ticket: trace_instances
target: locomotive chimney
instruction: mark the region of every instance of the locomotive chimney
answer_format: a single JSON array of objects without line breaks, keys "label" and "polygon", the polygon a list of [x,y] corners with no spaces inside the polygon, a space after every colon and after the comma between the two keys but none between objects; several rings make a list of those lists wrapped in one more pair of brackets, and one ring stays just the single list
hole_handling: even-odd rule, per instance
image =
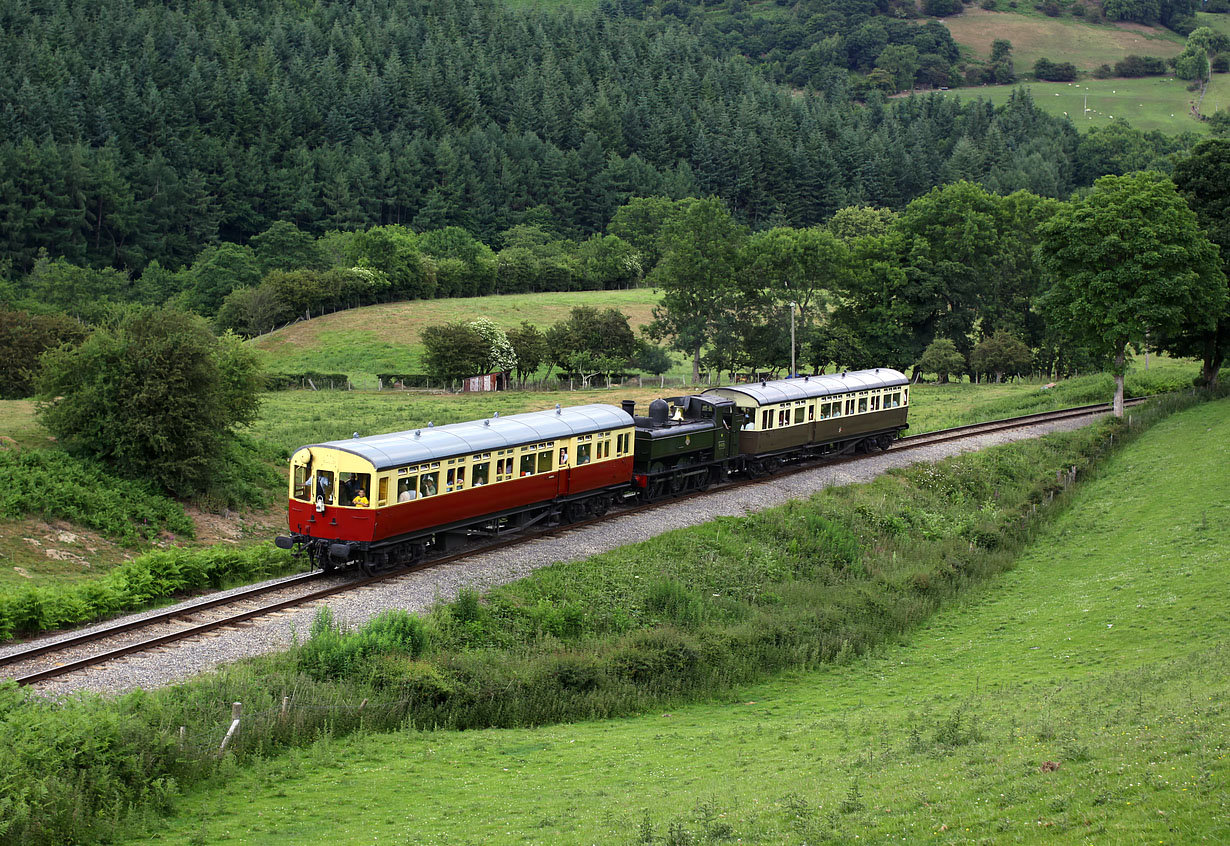
[{"label": "locomotive chimney", "polygon": [[622,410],[630,416],[635,418],[635,400],[626,399],[621,402]]}]

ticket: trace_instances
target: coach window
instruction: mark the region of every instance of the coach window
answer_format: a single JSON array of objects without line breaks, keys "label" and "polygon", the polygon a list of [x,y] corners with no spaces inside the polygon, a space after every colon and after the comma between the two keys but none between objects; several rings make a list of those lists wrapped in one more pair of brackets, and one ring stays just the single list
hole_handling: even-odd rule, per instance
[{"label": "coach window", "polygon": [[858,398],[858,413],[863,413],[867,411],[868,407],[868,402],[867,397],[863,396]]},{"label": "coach window", "polygon": [[848,399],[845,403],[845,415],[851,415],[855,413],[855,405],[856,401],[853,399]]},{"label": "coach window", "polygon": [[807,420],[810,422],[815,420],[816,407],[816,403],[809,403],[807,406]]},{"label": "coach window", "polygon": [[412,501],[418,497],[417,484],[417,476],[406,476],[398,479],[397,492],[397,499],[398,503]]},{"label": "coach window", "polygon": [[772,427],[773,414],[771,410],[764,410],[762,416],[762,421],[761,428],[766,430]]},{"label": "coach window", "polygon": [[316,482],[317,498],[322,500],[327,505],[333,504],[334,490],[334,475],[332,471],[326,471],[322,470],[317,472],[316,477]]},{"label": "coach window", "polygon": [[778,407],[777,424],[780,427],[789,425],[790,420],[789,415],[789,409],[784,407]]},{"label": "coach window", "polygon": [[303,501],[311,501],[310,471],[308,465],[297,465],[294,467],[293,480],[293,497],[298,500]]},{"label": "coach window", "polygon": [[583,444],[579,444],[577,448],[577,464],[578,466],[590,463],[592,445],[587,443]]},{"label": "coach window", "polygon": [[522,477],[533,475],[535,466],[535,453],[527,453],[520,456],[520,468],[519,472]]},{"label": "coach window", "polygon": [[805,412],[805,408],[801,405],[797,405],[794,410],[794,421],[796,424],[804,422]]},{"label": "coach window", "polygon": [[903,402],[908,404],[909,390],[907,388],[903,390]]},{"label": "coach window", "polygon": [[875,411],[880,410],[881,396],[878,392],[877,394],[872,395],[870,403],[870,410]]},{"label": "coach window", "polygon": [[542,473],[547,473],[551,471],[553,467],[553,448],[548,448],[538,453],[537,460],[537,472]]},{"label": "coach window", "polygon": [[476,487],[486,485],[488,480],[489,468],[489,462],[485,461],[480,463],[476,463],[473,468],[472,481],[472,486]]},{"label": "coach window", "polygon": [[389,489],[389,476],[380,476],[378,483],[378,505],[385,505],[388,503]]},{"label": "coach window", "polygon": [[439,472],[430,472],[421,475],[419,488],[421,496],[426,497],[437,495],[438,487],[438,482]]}]

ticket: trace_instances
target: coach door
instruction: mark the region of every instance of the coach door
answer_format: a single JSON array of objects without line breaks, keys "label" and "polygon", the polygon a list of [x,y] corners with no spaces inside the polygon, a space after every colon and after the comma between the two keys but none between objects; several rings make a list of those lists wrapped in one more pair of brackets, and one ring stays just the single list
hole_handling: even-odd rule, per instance
[{"label": "coach door", "polygon": [[556,465],[558,469],[559,482],[558,493],[562,496],[572,492],[572,475],[574,464],[576,460],[575,449],[576,445],[568,441],[556,441]]},{"label": "coach door", "polygon": [[721,460],[727,458],[731,453],[732,431],[735,425],[734,418],[736,409],[733,403],[715,406],[715,417],[714,460]]}]

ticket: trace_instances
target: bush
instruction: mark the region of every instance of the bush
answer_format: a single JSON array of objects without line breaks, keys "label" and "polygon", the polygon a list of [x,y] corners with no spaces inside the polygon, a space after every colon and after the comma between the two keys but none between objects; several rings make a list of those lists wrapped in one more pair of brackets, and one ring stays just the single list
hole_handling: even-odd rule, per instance
[{"label": "bush", "polygon": [[264,376],[265,390],[274,391],[295,389],[336,390],[346,390],[351,387],[348,375],[344,373],[333,373],[314,371],[303,371],[288,373],[269,373]]},{"label": "bush", "polygon": [[16,592],[0,595],[0,639],[8,639],[17,634],[32,634],[104,619],[120,613],[138,610],[180,594],[207,588],[218,589],[237,584],[249,583],[289,572],[297,567],[286,552],[265,543],[242,549],[224,546],[193,550],[178,548],[148,552],[121,565],[106,575],[89,582],[53,587],[28,586]]},{"label": "bush", "polygon": [[96,462],[73,457],[59,450],[36,449],[0,453],[0,516],[14,518],[37,516],[47,519],[62,519],[97,531],[126,545],[152,540],[165,532],[189,538],[194,537],[194,527],[180,504],[162,495],[148,483],[120,478]]},{"label": "bush", "polygon": [[77,349],[62,348],[45,353],[38,383],[39,394],[47,401],[38,411],[42,423],[68,449],[106,462],[118,475],[147,480],[175,496],[189,496],[206,490],[222,463],[223,445],[236,427],[254,420],[263,383],[254,353],[231,334],[218,340],[201,318],[173,309],[133,308],[108,325],[97,328]]},{"label": "bush", "polygon": [[1076,79],[1077,71],[1074,65],[1069,62],[1055,63],[1045,58],[1040,58],[1035,62],[1034,71],[1036,79],[1044,81],[1072,81]]}]

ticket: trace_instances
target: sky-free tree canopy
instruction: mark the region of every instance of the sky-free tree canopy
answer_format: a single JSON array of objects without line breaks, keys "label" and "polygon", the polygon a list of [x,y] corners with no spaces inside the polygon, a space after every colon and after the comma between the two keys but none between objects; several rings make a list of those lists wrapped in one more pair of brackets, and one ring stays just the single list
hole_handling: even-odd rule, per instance
[{"label": "sky-free tree canopy", "polygon": [[258,364],[252,352],[233,336],[215,337],[202,318],[171,308],[137,307],[95,330],[81,346],[47,352],[37,386],[44,403],[39,412],[42,424],[68,448],[99,458],[124,476],[143,479],[179,497],[202,493],[224,468],[226,442],[236,428],[254,419],[263,385]]},{"label": "sky-free tree canopy", "polygon": [[1223,309],[1227,286],[1218,266],[1217,251],[1199,227],[1196,217],[1168,178],[1150,171],[1130,175],[1102,177],[1087,198],[1062,205],[1051,219],[1040,226],[1039,260],[1053,281],[1044,303],[1051,320],[1096,351],[1113,356],[1116,387],[1114,402],[1116,416],[1123,416],[1123,383],[1129,343],[1143,343],[1146,331],[1167,337],[1185,329],[1211,326]]}]

